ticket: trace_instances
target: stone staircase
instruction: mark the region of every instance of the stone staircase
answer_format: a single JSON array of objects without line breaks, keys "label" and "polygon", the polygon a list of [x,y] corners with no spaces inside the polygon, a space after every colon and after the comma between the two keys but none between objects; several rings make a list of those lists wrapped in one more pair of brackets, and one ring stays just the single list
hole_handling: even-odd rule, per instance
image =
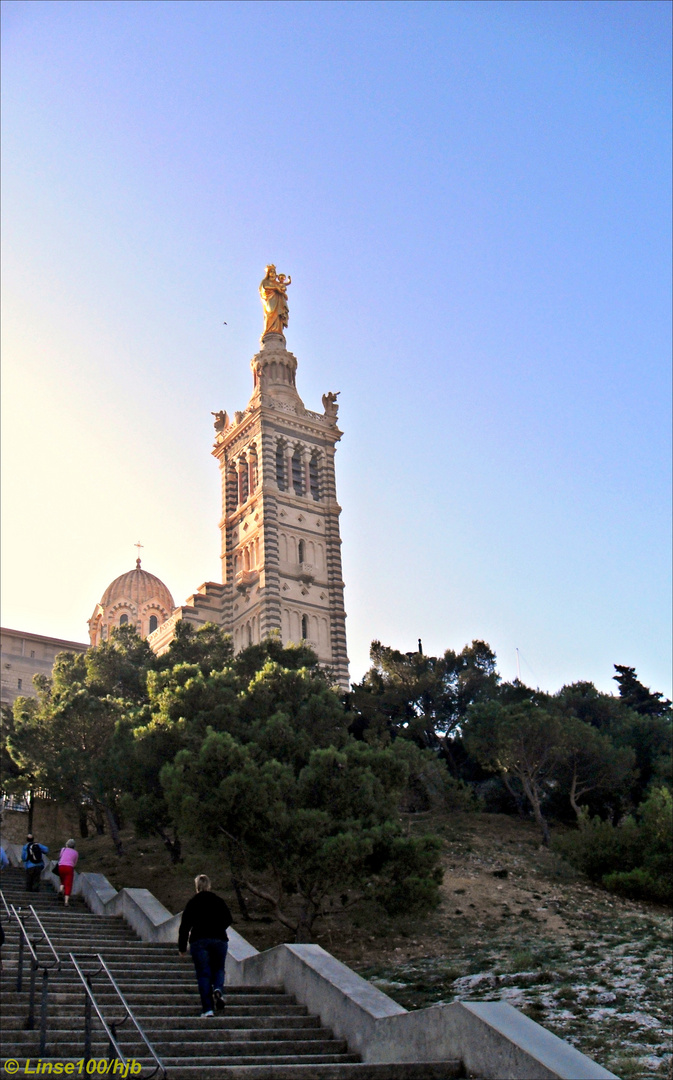
[{"label": "stone staircase", "polygon": [[[71,951],[85,973],[97,969],[96,954],[101,954],[171,1080],[194,1077],[257,1080],[441,1080],[466,1076],[459,1061],[405,1064],[365,1063],[303,1006],[279,986],[225,988],[225,1012],[213,1018],[200,1018],[200,1002],[191,961],[180,960],[175,945],[146,944],[140,941],[121,918],[92,915],[81,900],[73,897],[68,908],[44,882],[39,893],[25,892],[23,871],[6,869],[0,882],[7,903],[27,910],[32,903],[61,960],[61,971],[50,974],[46,1049],[43,1062],[79,1062],[84,1054],[84,989],[68,957]],[[3,1022],[0,1037],[0,1068],[12,1057],[20,1063],[19,1076],[26,1075],[26,1061],[33,1070],[39,1057],[39,996],[41,976],[37,980],[35,1030],[27,1031],[29,972],[24,958],[23,991],[16,993],[19,930],[14,920],[3,922],[6,935],[1,982]],[[146,1076],[156,1065],[128,1021],[117,1029],[117,1040],[126,1057],[141,1062]],[[93,980],[94,995],[108,1024],[123,1017],[124,1011],[108,979],[102,974]],[[107,1037],[94,1015],[92,1057],[100,1059],[107,1057]],[[37,924],[28,917],[26,924],[32,940]],[[37,945],[38,960],[48,959],[48,950]]]}]

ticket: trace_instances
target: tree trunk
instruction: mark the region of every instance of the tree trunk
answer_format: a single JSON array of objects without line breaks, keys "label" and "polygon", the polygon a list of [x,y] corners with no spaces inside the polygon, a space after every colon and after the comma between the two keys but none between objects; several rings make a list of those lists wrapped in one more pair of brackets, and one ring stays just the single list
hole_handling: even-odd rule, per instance
[{"label": "tree trunk", "polygon": [[571,784],[569,795],[569,800],[578,820],[578,824],[581,828],[586,819],[588,814],[588,809],[580,805],[577,799],[592,790],[592,787],[588,785],[578,790],[579,786],[576,772],[573,772],[573,778]]},{"label": "tree trunk", "polygon": [[105,814],[109,825],[110,833],[117,855],[120,856],[123,854],[123,849],[121,840],[114,813],[111,807],[105,804]]},{"label": "tree trunk", "polygon": [[296,932],[297,926],[281,911],[279,899],[255,885],[247,879],[241,882],[251,893],[268,903],[273,909],[276,919],[287,928]]},{"label": "tree trunk", "polygon": [[29,791],[28,808],[28,833],[33,834],[34,803],[34,793],[32,789]]},{"label": "tree trunk", "polygon": [[508,778],[506,773],[502,772],[501,775],[506,788],[514,801],[520,818],[525,820],[527,816],[524,809],[523,799],[513,788]]},{"label": "tree trunk", "polygon": [[574,770],[569,794],[569,799],[572,807],[577,817],[579,825],[581,818],[581,809],[576,800],[577,788],[577,776]]},{"label": "tree trunk", "polygon": [[172,840],[165,830],[157,827],[157,832],[169,853],[171,858],[171,862],[175,865],[179,864],[182,860],[181,853],[181,842],[176,831],[174,831],[174,835]]},{"label": "tree trunk", "polygon": [[105,835],[105,826],[103,817],[100,806],[96,803],[94,809],[94,817],[97,836]]},{"label": "tree trunk", "polygon": [[240,913],[242,917],[246,922],[252,920],[241,887],[241,883],[233,873],[231,876],[231,883],[235,893]]},{"label": "tree trunk", "polygon": [[548,824],[541,811],[539,795],[536,787],[530,779],[525,779],[521,778],[525,793],[531,804],[536,822],[541,829],[543,844],[548,847],[550,843],[550,834]]},{"label": "tree trunk", "polygon": [[295,943],[309,943],[311,940],[311,932],[313,919],[310,918],[309,910],[310,902],[306,901],[302,906],[299,919],[297,925],[295,935]]},{"label": "tree trunk", "polygon": [[80,836],[83,838],[87,838],[89,834],[87,809],[83,803],[76,802],[76,807],[78,818]]}]

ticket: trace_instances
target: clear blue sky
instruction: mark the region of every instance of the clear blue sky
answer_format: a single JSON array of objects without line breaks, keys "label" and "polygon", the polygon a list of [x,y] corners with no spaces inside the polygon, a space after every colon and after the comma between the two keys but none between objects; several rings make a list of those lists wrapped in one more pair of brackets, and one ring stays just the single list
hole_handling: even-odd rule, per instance
[{"label": "clear blue sky", "polygon": [[610,690],[613,663],[634,664],[645,683],[670,694],[670,4],[661,2],[231,2],[6,1],[3,5],[4,165],[3,625],[86,641],[86,622],[108,581],[132,566],[140,538],[145,567],[164,579],[180,603],[204,580],[219,580],[218,493],[210,410],[244,408],[251,391],[250,363],[263,325],[257,287],[267,261],[292,276],[288,346],[299,359],[298,387],[308,408],[318,409],[323,391],[340,390],[342,438],[337,459],[352,678],[366,671],[370,639],[436,653],[481,636],[495,648],[503,676],[513,678],[518,647],[524,680],[550,690],[580,678]]}]

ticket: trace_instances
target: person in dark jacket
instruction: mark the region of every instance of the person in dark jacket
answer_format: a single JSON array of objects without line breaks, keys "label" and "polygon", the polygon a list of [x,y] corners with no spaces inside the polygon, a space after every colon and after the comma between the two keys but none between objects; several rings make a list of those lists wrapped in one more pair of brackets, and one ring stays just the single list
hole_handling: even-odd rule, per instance
[{"label": "person in dark jacket", "polygon": [[211,891],[211,883],[208,875],[200,874],[195,879],[196,895],[190,899],[184,909],[179,930],[178,947],[181,957],[186,958],[188,939],[196,974],[202,1005],[201,1017],[212,1017],[215,1010],[221,1013],[224,1009],[223,989],[224,985],[224,970],[228,944],[227,928],[232,924],[231,910],[223,899]]},{"label": "person in dark jacket", "polygon": [[23,847],[22,852],[22,857],[26,870],[26,887],[27,891],[39,891],[40,887],[40,879],[44,868],[43,863],[42,854],[48,854],[49,848],[35,841],[33,834],[28,834],[26,843]]}]

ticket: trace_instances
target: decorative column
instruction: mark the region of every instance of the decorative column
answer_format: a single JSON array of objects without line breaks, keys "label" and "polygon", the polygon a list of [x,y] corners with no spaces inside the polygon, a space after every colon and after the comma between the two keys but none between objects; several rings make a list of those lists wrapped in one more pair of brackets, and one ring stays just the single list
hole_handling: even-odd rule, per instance
[{"label": "decorative column", "polygon": [[254,454],[254,447],[251,447],[247,457],[248,473],[248,492],[251,496],[255,489],[254,474],[254,468],[256,457]]},{"label": "decorative column", "polygon": [[293,448],[289,443],[287,447],[286,464],[287,471],[286,488],[287,492],[294,496],[293,469]]},{"label": "decorative column", "polygon": [[303,447],[301,452],[304,481],[304,493],[306,497],[311,497],[310,471],[310,451],[307,447]]}]

